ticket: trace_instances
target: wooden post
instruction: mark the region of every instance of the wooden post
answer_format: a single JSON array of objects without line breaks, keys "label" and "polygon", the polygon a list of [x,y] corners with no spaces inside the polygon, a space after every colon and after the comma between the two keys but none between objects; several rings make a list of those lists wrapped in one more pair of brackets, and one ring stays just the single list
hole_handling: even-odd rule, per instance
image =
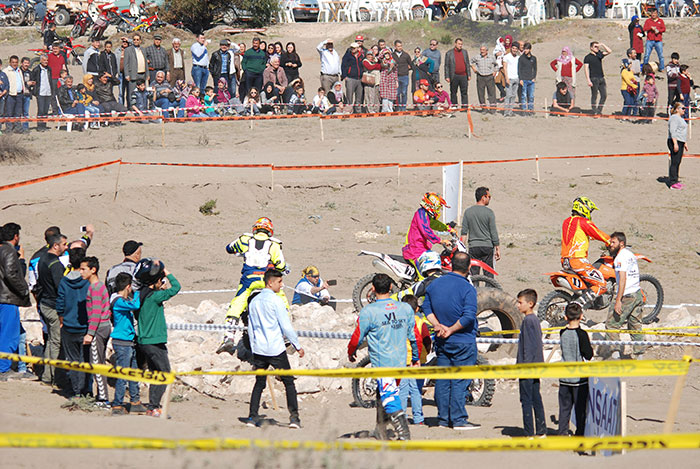
[{"label": "wooden post", "polygon": [[160,417],[162,419],[167,419],[169,410],[172,390],[174,383],[171,383],[166,386],[165,392],[163,396],[163,402],[162,411]]},{"label": "wooden post", "polygon": [[547,107],[548,102],[546,97],[545,96],[544,102],[545,118],[548,119],[549,114],[548,109],[548,105]]},{"label": "wooden post", "polygon": [[688,131],[688,139],[689,141],[692,137],[692,120],[693,122],[692,115],[692,105],[689,110],[689,114]]},{"label": "wooden post", "polygon": [[118,169],[117,176],[115,184],[115,188],[114,193],[113,202],[116,201],[117,196],[118,192],[118,187],[120,176],[121,164],[122,160],[120,158],[118,165]]},{"label": "wooden post", "polygon": [[397,164],[397,187],[400,187],[400,164]]},{"label": "wooden post", "polygon": [[274,165],[270,165],[271,173],[271,191],[274,191]]},{"label": "wooden post", "polygon": [[324,135],[323,120],[321,116],[319,116],[320,131],[321,139],[322,143],[325,140]]},{"label": "wooden post", "polygon": [[162,116],[161,119],[162,138],[162,147],[165,148],[165,139],[164,116]]},{"label": "wooden post", "polygon": [[273,383],[271,379],[271,376],[268,375],[266,378],[267,382],[268,390],[269,388],[273,409],[277,412],[278,408],[274,391],[273,387]]},{"label": "wooden post", "polygon": [[535,158],[536,164],[536,174],[537,182],[540,182],[540,172],[539,161],[539,157],[537,154]]},{"label": "wooden post", "polygon": [[[665,420],[663,433],[668,434],[672,433],[675,422],[678,412],[683,388],[687,378],[687,373],[677,377],[668,410],[666,420]],[[690,355],[691,351],[690,346],[686,346],[684,349],[684,355]]]}]

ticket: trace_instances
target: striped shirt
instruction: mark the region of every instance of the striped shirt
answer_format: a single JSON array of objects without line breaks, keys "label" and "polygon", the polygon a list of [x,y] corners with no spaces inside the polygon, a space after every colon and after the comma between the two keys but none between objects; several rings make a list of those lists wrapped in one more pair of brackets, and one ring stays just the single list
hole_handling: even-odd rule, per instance
[{"label": "striped shirt", "polygon": [[103,283],[99,281],[89,286],[86,298],[86,306],[88,318],[88,334],[94,336],[101,325],[106,322],[109,323],[111,314],[110,307],[109,296],[106,288]]}]

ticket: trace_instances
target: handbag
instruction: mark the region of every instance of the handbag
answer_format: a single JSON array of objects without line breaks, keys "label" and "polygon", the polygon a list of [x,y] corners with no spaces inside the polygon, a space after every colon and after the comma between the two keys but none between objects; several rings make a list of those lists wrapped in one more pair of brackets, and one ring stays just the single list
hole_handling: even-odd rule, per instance
[{"label": "handbag", "polygon": [[375,86],[376,84],[376,77],[372,74],[368,72],[364,72],[361,78],[361,83],[365,85],[371,86]]}]

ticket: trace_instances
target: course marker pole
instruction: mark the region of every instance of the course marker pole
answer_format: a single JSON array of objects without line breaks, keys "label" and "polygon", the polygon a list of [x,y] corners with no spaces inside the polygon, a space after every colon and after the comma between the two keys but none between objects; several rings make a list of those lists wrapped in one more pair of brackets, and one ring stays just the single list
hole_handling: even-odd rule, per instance
[{"label": "course marker pole", "polygon": [[163,118],[161,118],[161,122],[162,140],[162,147],[165,148],[165,128],[164,123],[165,125],[165,119]]},{"label": "course marker pole", "polygon": [[536,174],[537,182],[540,182],[540,173],[539,160],[539,156],[537,155],[535,156],[536,168]]},{"label": "course marker pole", "polygon": [[[620,402],[621,424],[620,432],[621,437],[625,437],[627,433],[627,405],[626,382],[621,380],[620,385]],[[625,450],[621,450],[621,454],[625,455]]]},{"label": "course marker pole", "polygon": [[270,166],[271,172],[271,191],[274,191],[274,165],[272,165]]},{"label": "course marker pole", "polygon": [[276,412],[278,409],[275,393],[273,387],[273,383],[271,379],[271,375],[266,377],[267,384],[270,394],[273,407],[273,408]]},{"label": "course marker pole", "polygon": [[547,99],[545,96],[544,103],[545,119],[548,119],[549,115],[549,113],[547,111],[548,107],[547,106]]},{"label": "course marker pole", "polygon": [[320,129],[321,139],[322,143],[325,139],[324,138],[324,136],[323,119],[319,115],[319,121]]},{"label": "course marker pole", "polygon": [[117,200],[116,199],[118,194],[118,186],[120,177],[121,163],[122,160],[120,159],[118,164],[117,167],[118,167],[114,193],[113,202]]},{"label": "course marker pole", "polygon": [[[682,393],[687,377],[687,373],[678,376],[675,384],[664,425],[664,433],[669,434],[673,432],[673,429],[680,405]],[[684,359],[690,361],[691,359],[690,355],[691,351],[690,347],[686,346],[684,349]]]},{"label": "course marker pole", "polygon": [[400,187],[400,171],[401,167],[400,164],[397,164],[397,187]]}]

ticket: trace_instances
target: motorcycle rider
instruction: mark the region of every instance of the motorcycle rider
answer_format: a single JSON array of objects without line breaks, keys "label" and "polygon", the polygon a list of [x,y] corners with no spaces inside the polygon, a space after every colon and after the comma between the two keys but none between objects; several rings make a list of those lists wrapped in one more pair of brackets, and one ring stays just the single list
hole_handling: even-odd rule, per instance
[{"label": "motorcycle rider", "polygon": [[430,283],[437,278],[441,277],[443,274],[440,255],[432,250],[424,252],[418,259],[417,264],[418,270],[423,279],[412,285],[408,288],[400,292],[396,295],[396,299],[402,301],[407,295],[412,295],[418,298],[424,297],[427,288]]},{"label": "motorcycle rider", "polygon": [[[421,201],[421,207],[414,213],[409,230],[406,236],[406,243],[402,249],[403,257],[416,268],[416,260],[425,252],[430,251],[433,245],[438,243],[448,246],[452,243],[448,240],[443,240],[432,230],[453,232],[455,228],[452,228],[439,221],[440,214],[443,206],[449,208],[445,200],[440,197],[436,192],[426,192]],[[419,279],[423,278],[419,272]]]},{"label": "motorcycle rider", "polygon": [[561,264],[564,269],[573,271],[580,276],[589,287],[583,295],[575,301],[585,308],[589,305],[600,295],[606,291],[606,283],[602,274],[587,259],[590,238],[601,241],[608,247],[610,242],[610,236],[600,230],[591,220],[593,211],[599,209],[588,197],[579,197],[574,200],[570,217],[564,220],[562,227],[561,248]]},{"label": "motorcycle rider", "polygon": [[[244,256],[244,262],[241,272],[241,277],[235,297],[231,302],[228,309],[225,322],[229,326],[237,325],[243,312],[246,308],[249,296],[253,291],[265,288],[263,277],[267,268],[274,268],[284,273],[288,272],[282,250],[282,241],[272,237],[274,232],[272,221],[266,217],[261,217],[252,225],[252,233],[245,233],[225,247],[228,254],[235,254]],[[216,354],[224,352],[234,353],[236,346],[234,340],[235,330],[226,330],[222,344],[217,348]],[[284,299],[285,304],[289,307],[285,294],[281,290],[279,296]]]}]

